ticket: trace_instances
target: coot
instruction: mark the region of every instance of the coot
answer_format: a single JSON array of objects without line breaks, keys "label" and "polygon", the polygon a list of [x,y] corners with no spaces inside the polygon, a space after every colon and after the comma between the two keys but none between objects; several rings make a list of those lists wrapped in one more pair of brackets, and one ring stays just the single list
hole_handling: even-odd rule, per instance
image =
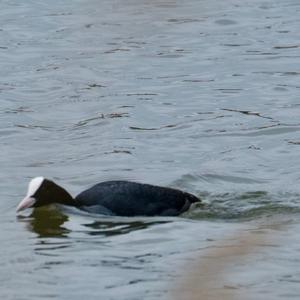
[{"label": "coot", "polygon": [[128,216],[126,217],[137,216],[175,216],[180,214],[189,209],[192,203],[201,201],[196,196],[176,189],[145,184],[127,181],[108,181],[97,184],[79,194],[75,199],[62,187],[50,180],[43,177],[36,177],[30,181],[26,197],[21,201],[17,208],[17,212],[32,207],[38,207],[55,203],[72,206],[87,212],[105,215]]}]

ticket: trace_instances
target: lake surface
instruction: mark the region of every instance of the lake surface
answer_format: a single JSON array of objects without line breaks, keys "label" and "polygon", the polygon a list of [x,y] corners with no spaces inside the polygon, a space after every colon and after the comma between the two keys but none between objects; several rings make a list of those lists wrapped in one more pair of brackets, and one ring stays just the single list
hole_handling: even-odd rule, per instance
[{"label": "lake surface", "polygon": [[[206,293],[201,299],[289,299],[299,299],[300,265],[300,183],[300,47],[299,22],[300,4],[298,0],[227,0],[163,0],[100,0],[24,1],[0,0],[0,203],[0,298],[8,300],[63,299],[107,299],[112,300],[197,299],[197,286]],[[194,207],[181,218],[107,218],[51,208],[44,208],[16,216],[15,208],[25,194],[30,178],[41,175],[53,179],[74,195],[100,181],[115,179],[133,180],[183,189],[201,197],[204,206]],[[223,248],[230,259],[224,260]]]}]

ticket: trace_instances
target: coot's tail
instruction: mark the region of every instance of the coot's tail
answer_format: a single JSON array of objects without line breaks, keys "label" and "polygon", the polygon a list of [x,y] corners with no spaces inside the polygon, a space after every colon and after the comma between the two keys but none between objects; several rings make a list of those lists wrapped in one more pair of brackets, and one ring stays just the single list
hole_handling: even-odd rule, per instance
[{"label": "coot's tail", "polygon": [[186,200],[187,198],[190,203],[201,202],[201,199],[189,193],[185,193],[186,195]]}]

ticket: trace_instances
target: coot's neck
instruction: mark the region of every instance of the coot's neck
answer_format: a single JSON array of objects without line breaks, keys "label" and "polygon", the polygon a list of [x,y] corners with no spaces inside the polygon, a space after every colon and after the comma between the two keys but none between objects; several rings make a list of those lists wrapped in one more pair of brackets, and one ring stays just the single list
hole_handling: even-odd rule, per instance
[{"label": "coot's neck", "polygon": [[56,202],[60,204],[71,206],[77,206],[77,203],[73,198],[68,192],[64,190],[64,192],[63,194],[61,190],[60,194],[59,197],[58,197]]},{"label": "coot's neck", "polygon": [[53,200],[57,203],[70,206],[78,206],[78,204],[68,192],[63,188],[52,181],[51,182],[52,186],[51,193],[49,193],[49,195],[51,198],[50,202],[53,202]]}]

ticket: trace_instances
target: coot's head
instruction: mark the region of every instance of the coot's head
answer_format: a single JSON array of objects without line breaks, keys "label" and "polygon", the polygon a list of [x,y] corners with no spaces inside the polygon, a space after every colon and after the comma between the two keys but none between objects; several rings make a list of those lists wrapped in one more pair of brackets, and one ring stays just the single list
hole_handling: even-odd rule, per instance
[{"label": "coot's head", "polygon": [[31,180],[28,186],[27,196],[20,202],[17,208],[17,212],[24,210],[28,208],[38,207],[51,204],[52,203],[59,203],[69,205],[72,203],[73,199],[68,192],[67,192],[61,187],[52,181],[47,179],[43,177],[36,177]]}]

